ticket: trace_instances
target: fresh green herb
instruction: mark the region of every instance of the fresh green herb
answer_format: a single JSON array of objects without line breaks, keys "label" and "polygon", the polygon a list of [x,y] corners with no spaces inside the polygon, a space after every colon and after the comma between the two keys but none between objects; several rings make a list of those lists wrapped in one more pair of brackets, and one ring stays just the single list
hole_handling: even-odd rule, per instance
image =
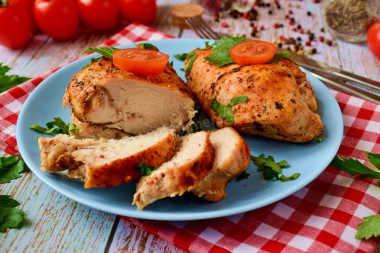
[{"label": "fresh green herb", "polygon": [[4,0],[0,0],[0,6],[8,6],[9,5],[8,1]]},{"label": "fresh green herb", "polygon": [[185,53],[181,54],[177,54],[173,55],[175,58],[181,61],[185,61],[188,57],[189,53]]},{"label": "fresh green herb", "polygon": [[15,179],[19,178],[22,176],[20,174],[25,172],[25,164],[23,160],[17,155],[13,155],[13,156],[4,157],[0,157],[0,183],[8,183]]},{"label": "fresh green herb", "polygon": [[258,166],[258,170],[259,172],[263,172],[263,176],[265,180],[273,180],[271,179],[279,180],[283,182],[291,181],[296,179],[302,174],[298,173],[295,173],[292,175],[288,177],[284,175],[283,174],[282,169],[288,167],[288,164],[286,160],[282,160],[282,161],[276,163],[272,155],[267,157],[266,158],[264,154],[261,154],[261,155],[257,157],[253,156],[251,158],[255,165]]},{"label": "fresh green herb", "polygon": [[357,174],[362,178],[367,178],[380,179],[380,158],[379,154],[369,153],[371,152],[365,152],[368,154],[367,161],[368,161],[377,167],[378,170],[375,170],[368,167],[363,164],[359,161],[350,157],[346,159],[347,158],[342,158],[338,156],[335,156],[331,163],[332,166],[339,170],[344,171],[353,176],[357,175]]},{"label": "fresh green herb", "polygon": [[9,89],[27,81],[31,79],[32,78],[26,77],[24,77],[16,75],[8,75],[6,74],[11,68],[7,66],[0,63],[0,93],[5,91]]},{"label": "fresh green herb", "polygon": [[152,166],[147,164],[143,162],[140,162],[137,166],[141,175],[150,175],[154,169],[155,170],[157,168],[156,166]]},{"label": "fresh green herb", "polygon": [[143,43],[139,44],[140,48],[143,49],[152,50],[159,51],[157,47],[149,43]]},{"label": "fresh green herb", "polygon": [[170,62],[169,63],[173,68],[173,61],[172,61]]},{"label": "fresh green herb", "polygon": [[224,105],[220,103],[215,99],[211,102],[211,108],[222,118],[226,119],[229,125],[232,125],[234,122],[234,116],[231,110],[232,108],[232,104],[236,104],[241,103],[247,101],[248,97],[246,96],[237,96],[239,97],[232,98],[227,106]]},{"label": "fresh green herb", "polygon": [[213,45],[210,45],[209,41],[206,41],[205,44],[205,49],[208,49],[213,48]]},{"label": "fresh green herb", "polygon": [[188,73],[191,69],[194,63],[194,62],[198,56],[198,54],[194,54],[191,58],[185,72]]},{"label": "fresh green herb", "polygon": [[249,40],[243,37],[225,37],[221,39],[216,41],[213,45],[213,50],[209,57],[205,57],[205,59],[211,63],[213,63],[217,66],[223,66],[228,64],[233,63],[233,61],[229,53],[229,49],[233,46],[240,43]]},{"label": "fresh green herb", "polygon": [[58,134],[58,133],[70,135],[70,136],[75,135],[79,133],[79,129],[77,129],[75,124],[69,123],[71,124],[66,124],[62,119],[58,117],[54,117],[54,120],[46,123],[46,128],[43,127],[38,125],[31,125],[29,128],[36,131],[40,133],[52,135]]},{"label": "fresh green herb", "polygon": [[236,181],[240,181],[246,179],[248,179],[250,175],[250,173],[248,173],[244,171],[244,172],[239,175],[236,179]]},{"label": "fresh green herb", "polygon": [[102,58],[91,58],[91,62],[83,67],[82,70],[89,66],[94,62],[99,60]]},{"label": "fresh green herb", "polygon": [[184,68],[180,68],[181,71],[184,71]]},{"label": "fresh green herb", "polygon": [[380,236],[380,215],[371,215],[373,216],[369,216],[362,218],[365,220],[364,222],[359,224],[358,227],[359,228],[355,236],[358,239],[365,239],[367,240],[373,236],[375,237]]},{"label": "fresh green herb", "polygon": [[291,60],[292,60],[292,56],[291,56],[290,52],[286,51],[281,51],[283,52],[274,55],[274,57],[267,63],[274,63],[279,61],[283,58],[287,58]]},{"label": "fresh green herb", "polygon": [[19,204],[20,203],[13,199],[8,195],[0,195],[0,232],[4,233],[9,228],[19,228],[24,220],[24,212],[21,210],[16,208]]},{"label": "fresh green herb", "polygon": [[324,139],[321,137],[317,137],[316,140],[317,143],[319,143],[323,142]]},{"label": "fresh green herb", "polygon": [[85,53],[90,52],[94,52],[98,53],[107,58],[112,59],[113,57],[112,55],[113,51],[118,50],[118,48],[112,47],[99,47],[97,48],[88,48],[83,52]]}]

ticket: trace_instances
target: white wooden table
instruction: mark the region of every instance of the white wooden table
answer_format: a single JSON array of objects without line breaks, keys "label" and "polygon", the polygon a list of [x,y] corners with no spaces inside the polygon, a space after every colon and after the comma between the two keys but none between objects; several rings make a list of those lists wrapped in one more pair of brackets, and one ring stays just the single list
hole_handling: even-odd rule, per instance
[{"label": "white wooden table", "polygon": [[[111,214],[96,210],[77,203],[57,193],[31,173],[27,172],[19,179],[7,184],[0,185],[0,194],[8,194],[21,203],[20,207],[25,211],[27,220],[20,230],[12,229],[0,234],[0,251],[15,252],[183,252],[170,244]],[[12,67],[11,73],[32,77],[36,77],[81,55],[85,48],[98,45],[128,24],[122,21],[114,31],[106,33],[97,33],[83,27],[75,38],[66,42],[56,42],[44,34],[38,33],[22,50],[10,50],[0,46],[0,62]],[[331,38],[329,34],[319,32],[322,25],[319,10],[321,4],[316,4],[311,1],[283,1],[279,10],[273,5],[269,8],[258,8],[259,15],[258,20],[253,22],[256,27],[264,26],[264,30],[257,34],[258,38],[271,41],[282,35],[286,37],[301,37],[305,43],[307,35],[293,32],[284,17],[292,9],[296,24],[301,23],[305,30],[309,29],[316,34]],[[318,52],[312,57],[339,68],[380,81],[380,60],[375,59],[368,50],[365,44],[351,44],[336,40],[333,47],[317,41],[312,42],[312,46],[317,48]],[[171,25],[170,6],[183,1],[158,0],[159,7],[157,17],[152,27],[156,29],[181,38],[197,38],[191,30],[181,30]],[[219,22],[215,22],[212,15],[205,15],[204,19],[210,23],[214,30],[234,34],[244,34],[250,37],[252,28],[249,20],[243,19],[222,18]],[[272,26],[274,22],[284,23],[284,27],[276,29]],[[222,27],[222,22],[226,22],[230,27]],[[306,14],[307,10],[312,11],[312,17]],[[267,15],[271,8],[273,15]]]}]

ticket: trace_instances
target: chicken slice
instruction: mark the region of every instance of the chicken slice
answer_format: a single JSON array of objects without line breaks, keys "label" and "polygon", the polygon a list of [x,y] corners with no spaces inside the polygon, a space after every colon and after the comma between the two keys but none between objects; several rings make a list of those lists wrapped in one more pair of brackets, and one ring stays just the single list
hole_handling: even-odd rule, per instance
[{"label": "chicken slice", "polygon": [[68,105],[75,116],[80,122],[87,123],[94,125],[101,125],[102,127],[120,130],[126,133],[134,135],[147,133],[163,126],[179,130],[186,128],[195,114],[194,107],[195,103],[190,94],[189,90],[170,64],[167,65],[163,72],[157,76],[144,76],[118,69],[114,67],[111,60],[105,58],[101,58],[76,74],[72,77],[64,95],[63,101],[64,105]]},{"label": "chicken slice", "polygon": [[198,184],[192,191],[194,194],[207,200],[216,202],[221,200],[227,196],[227,194],[225,190],[226,186],[230,181],[238,176],[247,169],[251,161],[250,148],[241,136],[232,128],[228,127],[211,132],[210,137],[211,143],[215,151],[215,158],[210,173],[204,178]]},{"label": "chicken slice", "polygon": [[[314,139],[321,133],[323,126],[320,116],[312,111],[317,110],[317,106],[314,89],[306,79],[306,74],[301,71],[297,65],[288,59],[282,59],[278,62],[245,66],[234,64],[219,67],[209,63],[205,58],[209,56],[212,50],[195,50],[197,56],[190,71],[186,73],[187,84],[206,114],[211,117],[219,128],[229,126],[227,120],[221,117],[212,109],[211,104],[214,99],[227,107],[231,99],[240,96],[248,96],[246,102],[231,105],[231,111],[234,116],[232,127],[241,132],[254,135],[260,135],[272,139],[303,143]],[[186,69],[190,60],[186,60],[185,67]]]},{"label": "chicken slice", "polygon": [[132,137],[127,137],[117,140],[112,139],[106,140],[79,139],[62,135],[58,135],[53,138],[39,138],[38,141],[41,152],[41,171],[56,172],[68,169],[68,175],[72,177],[76,177],[80,176],[85,183],[84,188],[101,187],[111,187],[131,181],[141,176],[136,166],[141,162],[154,166],[159,166],[173,157],[175,146],[175,131],[165,127],[162,127],[153,132],[144,135],[140,135]]},{"label": "chicken slice", "polygon": [[132,204],[136,205],[140,209],[142,209],[148,205],[159,199],[181,195],[187,191],[190,191],[202,178],[208,174],[214,159],[214,151],[212,147],[208,132],[202,131],[181,137],[178,151],[171,160],[163,164],[158,168],[152,172],[149,176],[145,176],[140,179],[137,185]]}]

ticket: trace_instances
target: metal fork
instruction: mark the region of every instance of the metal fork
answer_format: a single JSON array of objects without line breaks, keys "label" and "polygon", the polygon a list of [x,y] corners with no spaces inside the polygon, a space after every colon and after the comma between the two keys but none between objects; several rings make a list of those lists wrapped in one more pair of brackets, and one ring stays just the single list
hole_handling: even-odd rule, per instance
[{"label": "metal fork", "polygon": [[221,34],[214,32],[208,24],[206,24],[202,18],[196,18],[192,17],[186,19],[185,22],[200,38],[204,38],[217,40],[222,38]]},{"label": "metal fork", "polygon": [[[380,87],[376,85],[369,83],[357,82],[351,78],[343,76],[335,75],[331,75],[331,73],[325,73],[308,68],[304,66],[309,72],[320,80],[328,86],[333,88],[370,101],[380,104],[380,95],[379,97]],[[204,22],[202,18],[189,18],[184,21],[200,38],[211,39],[218,40],[225,36],[229,36],[227,34],[217,33],[211,29],[209,25]],[[362,88],[351,84],[348,82],[354,83],[358,83]],[[297,63],[303,66],[298,61]],[[378,82],[372,81],[376,84]]]}]

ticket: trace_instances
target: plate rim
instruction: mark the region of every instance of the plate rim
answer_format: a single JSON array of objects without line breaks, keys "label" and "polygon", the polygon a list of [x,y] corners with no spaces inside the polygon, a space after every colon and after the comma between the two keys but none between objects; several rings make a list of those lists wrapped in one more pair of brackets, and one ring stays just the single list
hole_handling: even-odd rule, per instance
[{"label": "plate rim", "polygon": [[[337,101],[331,91],[320,81],[314,77],[306,70],[301,68],[307,75],[307,79],[318,83],[319,88],[328,92],[329,96],[322,98],[332,104],[339,110],[338,124],[337,129],[339,136],[333,143],[339,143],[333,148],[334,152],[329,154],[330,156],[324,160],[322,165],[318,166],[323,168],[316,171],[312,171],[312,175],[305,179],[294,189],[289,190],[270,197],[263,201],[262,200],[254,205],[252,204],[241,206],[230,207],[226,209],[201,212],[195,215],[191,213],[178,213],[168,212],[164,213],[146,209],[141,211],[136,208],[136,210],[130,210],[114,207],[110,209],[103,203],[86,202],[81,198],[68,192],[59,186],[53,184],[44,173],[38,168],[33,168],[28,164],[32,164],[27,155],[24,160],[32,172],[41,180],[50,187],[59,193],[71,199],[88,207],[114,214],[124,216],[143,219],[172,221],[181,220],[198,220],[223,217],[251,211],[274,203],[283,199],[293,194],[314,180],[326,169],[337,152],[343,138],[343,116]],[[24,119],[24,113],[28,105],[40,90],[44,88],[54,76],[66,71],[67,69],[72,68],[72,65],[80,61],[94,57],[94,54],[89,54],[67,64],[55,72],[51,74],[38,85],[32,92],[24,103],[21,109],[16,126],[16,138],[20,153],[24,159],[23,153],[26,154],[25,145],[23,145],[21,126]],[[153,40],[141,41],[133,43],[129,43],[117,46],[121,48],[126,48],[141,43],[147,42],[152,43],[164,43],[168,41],[184,43],[199,41],[199,42],[214,41],[206,39],[192,39],[187,38],[183,39],[175,39]]]}]

